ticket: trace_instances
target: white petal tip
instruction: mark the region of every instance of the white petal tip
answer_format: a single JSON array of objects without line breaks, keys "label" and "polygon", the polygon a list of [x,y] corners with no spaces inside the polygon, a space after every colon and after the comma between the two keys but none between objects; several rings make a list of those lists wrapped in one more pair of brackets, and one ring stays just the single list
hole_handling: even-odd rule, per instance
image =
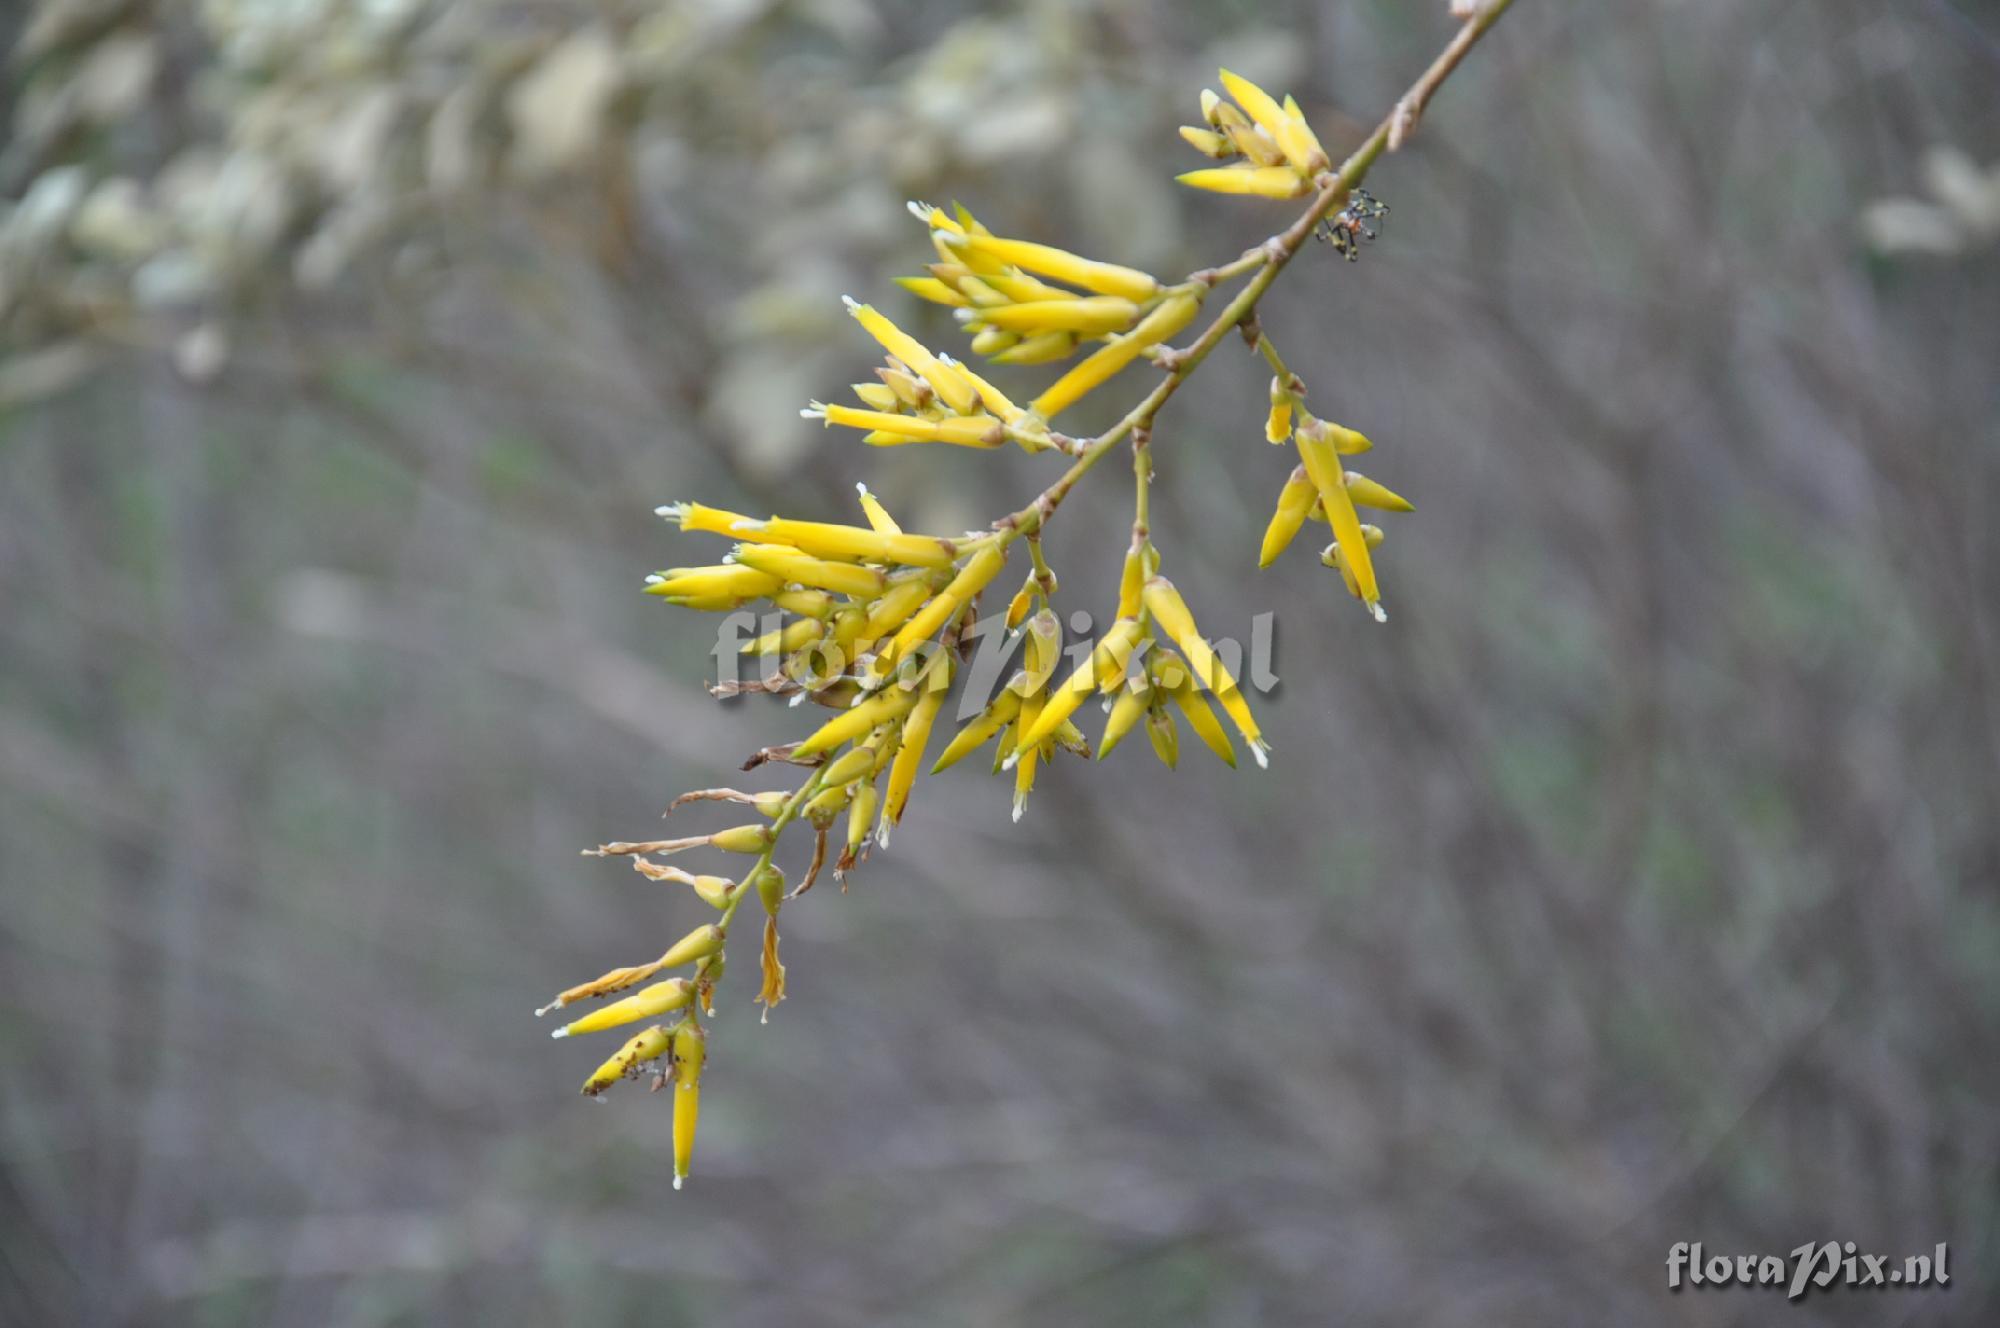
[{"label": "white petal tip", "polygon": [[684,1177],[678,1174],[673,1177],[672,1183],[674,1190],[679,1191],[683,1188]]},{"label": "white petal tip", "polygon": [[869,494],[869,490],[865,482],[857,481],[855,485],[856,490],[859,495],[866,496]]},{"label": "white petal tip", "polygon": [[1369,611],[1377,623],[1386,623],[1388,616],[1380,601],[1369,603]]},{"label": "white petal tip", "polygon": [[865,306],[848,295],[843,294],[841,298],[844,306],[850,313],[856,312]]},{"label": "white petal tip", "polygon": [[569,1031],[566,1027],[552,1030],[550,1035],[552,1039],[562,1039],[569,1036]]},{"label": "white petal tip", "polygon": [[1250,743],[1252,753],[1260,769],[1269,769],[1269,745],[1260,741]]}]

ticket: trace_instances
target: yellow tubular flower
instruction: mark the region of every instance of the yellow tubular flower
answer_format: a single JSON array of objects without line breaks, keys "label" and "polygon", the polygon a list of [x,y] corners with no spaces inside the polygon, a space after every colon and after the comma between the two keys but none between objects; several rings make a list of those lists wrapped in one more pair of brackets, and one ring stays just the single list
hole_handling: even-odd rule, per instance
[{"label": "yellow tubular flower", "polygon": [[1002,272],[986,274],[977,279],[1002,298],[1002,303],[1025,303],[1043,301],[1073,301],[1086,298],[1071,290],[1045,282],[1017,268],[1009,268]]},{"label": "yellow tubular flower", "polygon": [[581,1093],[596,1097],[642,1062],[656,1059],[670,1052],[671,1042],[665,1030],[656,1027],[648,1029],[632,1038],[615,1054],[601,1065],[584,1083]]},{"label": "yellow tubular flower", "polygon": [[647,586],[645,593],[676,598],[696,598],[719,597],[750,598],[762,597],[778,589],[784,579],[748,566],[724,564],[707,567],[670,569],[662,575],[663,579]]},{"label": "yellow tubular flower", "polygon": [[1127,267],[1094,261],[1054,247],[1031,242],[984,235],[968,235],[947,240],[954,250],[967,255],[981,255],[1100,293],[1142,302],[1153,298],[1160,290],[1159,282],[1148,273]]},{"label": "yellow tubular flower", "polygon": [[934,303],[951,306],[963,307],[969,305],[970,301],[951,286],[934,277],[905,277],[894,278],[897,284],[918,297]]},{"label": "yellow tubular flower", "polygon": [[680,1190],[689,1170],[699,1116],[699,1085],[706,1058],[705,1035],[699,1025],[689,1019],[676,1026],[671,1037],[671,1052],[674,1071],[674,1106],[672,1132],[674,1153],[674,1189]]},{"label": "yellow tubular flower", "polygon": [[1209,689],[1243,735],[1260,767],[1268,766],[1268,747],[1235,679],[1224,666],[1208,641],[1198,633],[1192,616],[1175,587],[1163,577],[1154,577],[1145,584],[1144,602],[1158,626],[1172,638],[1184,654],[1196,678]]},{"label": "yellow tubular flower", "polygon": [[849,311],[887,352],[925,380],[951,409],[960,414],[970,414],[975,408],[975,399],[968,386],[963,381],[948,373],[931,352],[870,306],[842,297]]},{"label": "yellow tubular flower", "polygon": [[1104,681],[1122,678],[1133,649],[1143,630],[1136,618],[1117,621],[1099,642],[1089,658],[1045,699],[1037,716],[1026,724],[1016,746],[1016,752],[1023,752],[1055,734],[1087,698],[1095,694]]},{"label": "yellow tubular flower", "polygon": [[804,807],[804,815],[813,823],[823,829],[831,823],[832,818],[846,807],[853,794],[853,784],[848,784],[822,790]]},{"label": "yellow tubular flower", "polygon": [[[774,517],[764,521],[739,523],[739,531],[762,542],[790,545],[816,557],[841,560],[892,563],[940,569],[951,566],[957,555],[953,542],[926,535],[868,529],[837,523],[823,523]],[[873,499],[864,495],[864,507]]]},{"label": "yellow tubular flower", "polygon": [[880,724],[900,719],[917,701],[917,689],[892,685],[829,720],[794,749],[794,756],[808,756],[824,752],[864,736]]},{"label": "yellow tubular flower", "polygon": [[856,487],[860,503],[873,531],[885,535],[899,535],[903,533],[900,526],[867,487],[865,483],[857,482]]},{"label": "yellow tubular flower", "polygon": [[1151,688],[1142,677],[1134,677],[1120,691],[1108,717],[1097,751],[1097,759],[1102,760],[1118,745],[1138,720],[1147,711],[1151,698]]},{"label": "yellow tubular flower", "polygon": [[1068,357],[1080,343],[1074,334],[1065,332],[1049,332],[1026,338],[990,357],[996,363],[1019,365],[1033,365],[1052,362]]},{"label": "yellow tubular flower", "polygon": [[1190,323],[1200,308],[1200,295],[1184,289],[1167,297],[1130,332],[1113,340],[1065,373],[1030,405],[1037,414],[1048,420],[1122,370],[1143,350],[1175,335]]},{"label": "yellow tubular flower", "polygon": [[1179,174],[1176,181],[1192,187],[1222,194],[1254,196],[1277,199],[1299,198],[1313,191],[1309,182],[1288,166],[1259,166],[1240,164],[1231,167],[1205,168]]},{"label": "yellow tubular flower", "polygon": [[1022,334],[1035,334],[1048,331],[1067,331],[1083,336],[1098,336],[1126,331],[1136,322],[1141,312],[1138,305],[1129,300],[1108,295],[1066,300],[1045,300],[1000,306],[970,315],[970,320]]},{"label": "yellow tubular flower", "polygon": [[1270,566],[1290,544],[1304,524],[1317,496],[1317,489],[1302,464],[1296,467],[1281,490],[1275,511],[1264,535],[1260,552],[1259,568]]},{"label": "yellow tubular flower", "polygon": [[[931,419],[844,406],[815,404],[802,412],[807,418],[821,418],[827,424],[870,430],[917,442],[941,442],[964,446],[995,447],[1007,441],[1001,421],[985,413]],[[964,385],[969,397],[976,395],[960,375],[952,376]],[[949,366],[940,366],[940,374],[950,373]]]},{"label": "yellow tubular flower", "polygon": [[1377,621],[1387,621],[1367,544],[1348,491],[1334,442],[1320,421],[1308,419],[1295,433],[1294,440],[1305,466],[1319,493],[1343,557],[1354,575],[1361,598]]},{"label": "yellow tubular flower", "polygon": [[1266,439],[1273,444],[1281,444],[1289,439],[1292,425],[1293,399],[1278,377],[1274,375],[1271,381],[1269,394],[1270,410],[1266,425]]},{"label": "yellow tubular flower", "polygon": [[1350,496],[1356,504],[1397,512],[1410,512],[1415,510],[1413,505],[1406,499],[1378,483],[1357,472],[1348,471],[1343,478]]},{"label": "yellow tubular flower", "polygon": [[943,628],[948,620],[990,582],[1005,563],[1006,551],[996,542],[984,546],[970,559],[949,584],[907,623],[880,654],[882,663],[891,664],[905,653]]},{"label": "yellow tubular flower", "polygon": [[888,846],[891,826],[899,823],[918,774],[935,721],[949,694],[950,660],[947,654],[942,678],[921,684],[921,696],[904,721],[900,744],[891,767],[886,797],[883,805],[880,838],[884,848]]},{"label": "yellow tubular flower", "polygon": [[642,1019],[653,1018],[686,1007],[694,997],[694,984],[686,978],[677,978],[645,988],[633,995],[607,1005],[578,1020],[552,1031],[551,1038],[561,1038],[600,1031]]},{"label": "yellow tubular flower", "polygon": [[841,594],[871,599],[883,593],[888,584],[885,574],[873,568],[815,557],[789,545],[769,544],[743,544],[734,549],[733,555],[738,563],[766,572],[782,581],[795,582]]},{"label": "yellow tubular flower", "polygon": [[931,769],[932,774],[940,773],[983,745],[1015,720],[1020,712],[1022,696],[1017,686],[1023,676],[1018,672],[1009,682],[975,718],[968,722],[947,746]]},{"label": "yellow tubular flower", "polygon": [[657,515],[678,522],[682,531],[699,531],[722,534],[735,534],[735,523],[753,519],[742,514],[697,503],[670,503],[655,509]]},{"label": "yellow tubular flower", "polygon": [[846,849],[849,856],[855,854],[865,842],[879,806],[879,793],[876,784],[868,783],[857,787],[848,810]]},{"label": "yellow tubular flower", "polygon": [[952,366],[970,383],[988,410],[1010,425],[1016,422],[1027,412],[1007,398],[1005,394],[964,365],[954,362]]}]

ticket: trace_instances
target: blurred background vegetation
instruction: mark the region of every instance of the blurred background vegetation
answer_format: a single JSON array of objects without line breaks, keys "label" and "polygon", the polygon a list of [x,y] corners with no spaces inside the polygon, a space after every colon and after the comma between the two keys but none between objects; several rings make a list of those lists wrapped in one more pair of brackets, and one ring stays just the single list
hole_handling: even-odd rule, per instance
[{"label": "blurred background vegetation", "polygon": [[[690,556],[650,513],[674,497],[848,520],[857,477],[921,529],[979,525],[1046,483],[1048,457],[874,454],[795,417],[874,359],[836,297],[869,294],[935,338],[949,323],[886,285],[925,257],[903,199],[963,200],[998,227],[1174,274],[1232,255],[1283,223],[1284,210],[1174,192],[1182,122],[1219,61],[1296,92],[1335,153],[1357,141],[1449,34],[1441,2],[917,4],[916,0],[41,0],[0,9],[0,832],[0,1313],[4,1324],[1012,1323],[1795,1324],[1995,1321],[2000,1186],[2000,6],[1963,0],[1519,4],[1370,183],[1395,211],[1362,264],[1304,254],[1264,313],[1325,412],[1377,438],[1371,472],[1418,501],[1383,557],[1389,626],[1377,629],[1308,556],[1256,574],[1253,550],[1288,463],[1259,440],[1265,374],[1227,348],[1160,421],[1155,523],[1174,575],[1218,633],[1280,613],[1274,770],[1156,769],[1142,742],[1098,768],[1059,763],[1015,829],[1005,787],[966,766],[921,787],[893,851],[786,912],[793,1001],[756,1028],[747,972],[724,984],[695,1181],[671,1194],[664,1102],[629,1090],[590,1110],[573,1090],[607,1047],[549,1043],[535,1004],[692,926],[691,905],[577,849],[647,832],[667,798],[802,730],[793,712],[703,695],[710,623],[639,598],[641,575]],[[1824,1238],[1898,1254],[1953,1243],[1949,1292],[1665,1293],[1668,1246],[1777,1253]],[[1049,540],[1071,607],[1102,607],[1123,541],[1127,486],[1111,473],[1081,490]]]}]

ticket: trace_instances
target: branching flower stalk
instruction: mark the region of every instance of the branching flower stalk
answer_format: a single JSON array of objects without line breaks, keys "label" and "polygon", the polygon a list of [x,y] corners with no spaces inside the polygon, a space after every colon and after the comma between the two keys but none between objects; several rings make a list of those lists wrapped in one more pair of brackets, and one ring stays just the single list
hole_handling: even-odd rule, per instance
[{"label": "branching flower stalk", "polygon": [[[850,311],[888,355],[874,382],[855,385],[856,405],[810,403],[807,417],[862,431],[869,445],[1015,446],[1065,455],[1069,465],[1030,502],[981,531],[950,537],[908,534],[864,486],[858,486],[865,526],[755,517],[689,503],[659,509],[682,528],[738,540],[722,563],[669,570],[649,579],[648,592],[685,607],[724,612],[762,601],[786,617],[745,651],[779,660],[771,676],[717,692],[759,691],[819,703],[835,713],[802,741],[758,752],[745,766],[786,763],[806,770],[796,789],[753,794],[725,788],[697,790],[674,800],[745,804],[761,818],[710,835],[603,844],[586,855],[624,857],[647,879],[691,888],[716,914],[658,957],[564,991],[538,1015],[596,998],[619,998],[554,1031],[559,1038],[677,1014],[633,1037],[583,1084],[587,1096],[644,1073],[672,1089],[676,1189],[688,1171],[708,1050],[704,1025],[740,911],[754,895],[764,915],[758,1000],[768,1011],[786,995],[777,924],[782,904],[812,888],[829,856],[842,879],[899,823],[960,664],[964,638],[1017,543],[1027,545],[1029,568],[1005,613],[1022,646],[1021,666],[929,765],[935,774],[997,738],[993,770],[1012,773],[1018,820],[1041,766],[1063,751],[1092,755],[1072,717],[1086,700],[1100,698],[1109,714],[1095,754],[1103,760],[1143,718],[1154,752],[1171,767],[1178,759],[1180,722],[1231,766],[1236,752],[1217,708],[1263,765],[1269,748],[1243,694],[1162,568],[1149,517],[1156,414],[1232,331],[1240,331],[1273,371],[1265,438],[1297,449],[1258,559],[1269,566],[1311,519],[1325,521],[1333,537],[1320,556],[1378,621],[1385,618],[1371,550],[1383,537],[1356,509],[1411,511],[1408,501],[1344,465],[1373,446],[1363,434],[1310,412],[1304,383],[1259,325],[1256,309],[1281,272],[1318,232],[1351,260],[1383,208],[1358,187],[1381,153],[1401,146],[1434,92],[1511,0],[1460,0],[1457,35],[1378,128],[1336,170],[1292,98],[1280,101],[1226,69],[1220,77],[1230,99],[1203,92],[1203,124],[1180,131],[1189,144],[1220,163],[1179,177],[1190,186],[1227,194],[1308,200],[1290,226],[1235,259],[1166,286],[1147,273],[992,233],[968,212],[913,204],[940,261],[899,283],[918,297],[952,307],[977,353],[999,363],[1050,364],[1095,347],[1023,407],[964,364],[927,348],[874,308],[848,301]],[[1121,444],[1130,444],[1135,507],[1114,620],[1077,667],[1060,678],[1061,628],[1052,606],[1059,585],[1039,536],[1081,479]],[[1162,370],[1158,382],[1112,426],[1091,438],[1072,437],[1051,426],[1059,414],[1142,359]],[[655,860],[700,848],[749,859],[739,876],[697,875]],[[793,891],[774,859],[783,835],[801,824],[814,832],[810,863]],[[1171,346],[1220,287],[1242,283],[1190,343]]]}]

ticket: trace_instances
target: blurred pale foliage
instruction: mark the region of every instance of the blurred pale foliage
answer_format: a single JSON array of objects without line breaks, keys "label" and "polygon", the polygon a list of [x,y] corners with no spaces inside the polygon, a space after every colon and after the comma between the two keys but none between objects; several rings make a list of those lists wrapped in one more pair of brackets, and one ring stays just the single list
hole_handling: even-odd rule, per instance
[{"label": "blurred pale foliage", "polygon": [[[2000,1254],[2000,580],[2000,248],[1993,245],[2000,14],[1971,2],[1601,5],[1523,0],[1370,182],[1395,210],[1364,263],[1306,254],[1264,315],[1327,409],[1395,448],[1386,481],[1423,503],[1399,530],[1391,625],[1376,630],[1309,564],[1253,572],[1258,533],[1289,465],[1258,440],[1266,375],[1229,352],[1160,421],[1154,515],[1191,601],[1281,616],[1272,774],[1156,770],[1129,748],[1097,771],[1056,771],[1019,828],[1002,786],[963,769],[935,781],[850,896],[825,886],[785,913],[792,998],[759,1030],[743,973],[719,1010],[699,1177],[671,1195],[665,1111],[642,1093],[590,1110],[571,1095],[600,1049],[548,1041],[525,1013],[567,979],[651,954],[695,919],[581,847],[649,825],[667,796],[796,731],[795,717],[701,695],[707,625],[649,610],[638,578],[683,552],[649,513],[671,497],[844,516],[859,477],[923,529],[981,522],[1047,482],[1033,457],[881,457],[796,419],[873,359],[837,297],[871,295],[941,342],[950,328],[887,285],[924,252],[902,200],[960,198],[1011,231],[1175,274],[1239,252],[1283,213],[1171,192],[1181,123],[1218,62],[1294,90],[1336,153],[1379,116],[1449,31],[1442,2],[1093,3],[49,0],[0,10],[11,53],[0,117],[0,1324],[974,1323],[1991,1324]],[[1954,1243],[1949,1293],[1665,1294],[1672,1242],[1764,1253],[1827,1237],[1894,1252]],[[1123,539],[1125,488],[1112,473],[1067,506],[1048,549],[1078,599]]]}]

